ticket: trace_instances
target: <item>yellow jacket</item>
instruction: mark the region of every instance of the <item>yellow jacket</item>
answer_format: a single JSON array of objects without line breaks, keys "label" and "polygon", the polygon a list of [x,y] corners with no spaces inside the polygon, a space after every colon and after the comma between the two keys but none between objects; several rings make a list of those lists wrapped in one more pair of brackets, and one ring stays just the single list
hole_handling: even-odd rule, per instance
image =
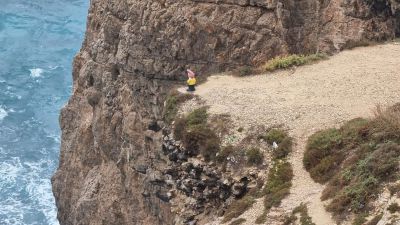
[{"label": "yellow jacket", "polygon": [[187,84],[190,85],[195,85],[196,83],[196,78],[190,78],[187,80]]}]

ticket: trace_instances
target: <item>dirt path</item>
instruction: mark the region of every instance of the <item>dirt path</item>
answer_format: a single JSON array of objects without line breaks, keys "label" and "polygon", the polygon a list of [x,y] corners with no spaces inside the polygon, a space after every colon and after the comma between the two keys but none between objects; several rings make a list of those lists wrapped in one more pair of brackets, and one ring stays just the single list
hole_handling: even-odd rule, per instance
[{"label": "dirt path", "polygon": [[[309,206],[309,213],[317,225],[328,225],[334,223],[320,201],[320,196],[323,186],[313,182],[302,166],[302,160],[305,143],[308,136],[318,130],[338,125],[347,120],[357,117],[367,117],[372,115],[372,111],[376,104],[390,105],[400,101],[400,45],[396,43],[387,44],[364,48],[358,48],[338,54],[325,61],[312,65],[300,67],[293,71],[282,71],[271,74],[254,76],[242,78],[220,75],[210,77],[207,82],[197,87],[196,93],[210,105],[210,113],[227,113],[231,115],[238,127],[249,127],[253,125],[262,124],[269,126],[282,124],[289,129],[297,144],[290,160],[293,165],[295,175],[290,195],[283,201],[281,206],[278,210],[289,212],[302,202],[307,202]],[[246,223],[253,224],[255,216],[248,218]]]}]

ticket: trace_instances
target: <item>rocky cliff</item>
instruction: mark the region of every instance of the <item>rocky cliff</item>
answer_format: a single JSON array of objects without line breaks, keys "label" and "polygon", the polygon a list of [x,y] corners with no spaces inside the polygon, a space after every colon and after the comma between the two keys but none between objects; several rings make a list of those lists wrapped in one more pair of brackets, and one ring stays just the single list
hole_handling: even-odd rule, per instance
[{"label": "rocky cliff", "polygon": [[92,0],[88,17],[86,36],[81,50],[74,60],[73,75],[73,93],[67,105],[62,109],[60,119],[62,138],[60,165],[52,180],[60,224],[173,224],[175,219],[168,202],[161,198],[168,191],[165,185],[155,182],[154,175],[168,164],[162,154],[162,112],[166,93],[182,78],[184,69],[190,67],[203,74],[244,66],[256,65],[276,55],[289,53],[334,52],[340,50],[348,43],[355,43],[366,40],[384,40],[393,38],[400,33],[400,13],[398,0],[213,0],[184,0],[180,1],[160,0],[149,1],[129,0]]}]

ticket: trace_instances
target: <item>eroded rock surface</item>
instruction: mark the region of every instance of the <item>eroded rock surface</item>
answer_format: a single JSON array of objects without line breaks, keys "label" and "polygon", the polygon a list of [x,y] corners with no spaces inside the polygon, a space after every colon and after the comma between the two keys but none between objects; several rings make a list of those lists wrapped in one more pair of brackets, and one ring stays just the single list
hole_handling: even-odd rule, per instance
[{"label": "eroded rock surface", "polygon": [[170,90],[176,80],[181,80],[185,68],[190,67],[203,74],[244,65],[255,65],[279,54],[323,51],[332,52],[339,50],[350,41],[356,42],[365,39],[383,40],[395,37],[399,30],[399,0],[383,1],[368,4],[363,0],[186,0],[179,1],[161,0],[152,1],[126,0],[92,0],[89,12],[86,36],[81,50],[74,60],[73,75],[73,92],[68,104],[61,110],[60,123],[62,130],[62,140],[60,165],[52,180],[60,224],[172,224],[175,216],[170,210],[168,190],[156,180],[158,172],[165,170],[167,160],[162,154],[162,112],[165,93]]}]

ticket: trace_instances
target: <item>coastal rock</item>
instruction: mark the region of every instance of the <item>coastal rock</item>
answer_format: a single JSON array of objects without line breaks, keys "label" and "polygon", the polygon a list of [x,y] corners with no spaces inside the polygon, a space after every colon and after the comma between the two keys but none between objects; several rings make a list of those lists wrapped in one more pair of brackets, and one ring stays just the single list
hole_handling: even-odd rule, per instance
[{"label": "coastal rock", "polygon": [[[84,42],[73,63],[73,91],[67,105],[61,110],[60,121],[62,136],[59,166],[52,179],[52,185],[58,211],[58,218],[61,225],[83,224],[174,224],[176,215],[170,212],[171,203],[167,200],[169,188],[156,171],[163,171],[169,163],[184,163],[190,155],[186,150],[178,151],[178,143],[168,142],[172,139],[161,133],[165,96],[179,81],[183,81],[185,68],[191,68],[202,75],[239,67],[259,65],[277,55],[297,53],[334,52],[342,49],[349,43],[355,43],[365,40],[384,41],[400,34],[399,0],[381,1],[345,0],[318,1],[314,0],[219,0],[148,1],[144,0],[92,0],[90,5]],[[201,173],[203,177],[199,178],[197,168],[184,189],[189,195],[196,188],[205,186],[203,195],[209,198],[220,198],[219,183],[223,183],[222,176],[212,165],[203,166]],[[188,211],[184,221],[190,223],[199,212]],[[144,176],[144,169],[138,169],[133,165],[145,165],[149,167]],[[174,171],[170,176],[175,176],[181,172]]]}]

